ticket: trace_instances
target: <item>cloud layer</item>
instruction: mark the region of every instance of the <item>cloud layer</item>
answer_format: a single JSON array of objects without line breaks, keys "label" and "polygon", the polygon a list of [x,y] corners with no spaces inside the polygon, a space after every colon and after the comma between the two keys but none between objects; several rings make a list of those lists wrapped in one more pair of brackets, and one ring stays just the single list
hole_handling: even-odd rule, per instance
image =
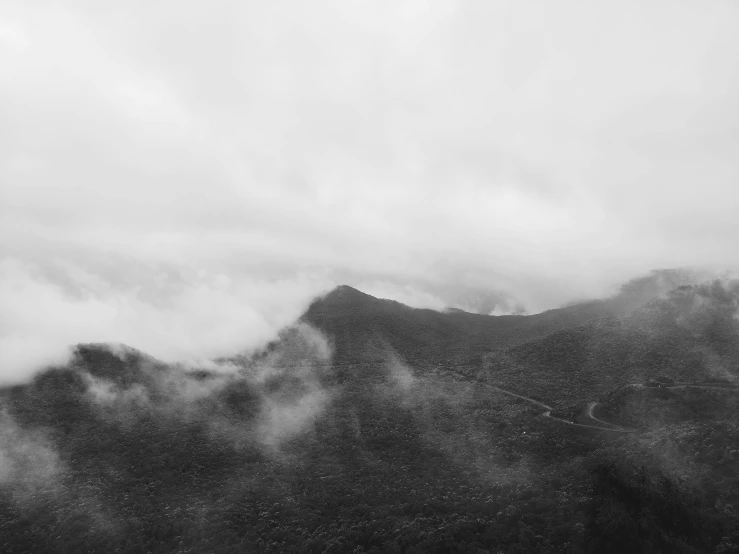
[{"label": "cloud layer", "polygon": [[739,9],[735,2],[581,2],[406,1],[238,2],[128,2],[116,9],[101,10],[94,1],[73,0],[63,3],[6,1],[0,9],[0,240],[3,305],[2,366],[29,366],[51,357],[46,345],[93,340],[125,341],[164,357],[213,356],[240,344],[256,344],[300,312],[311,296],[341,281],[420,306],[508,311],[520,304],[533,311],[605,292],[615,283],[654,268],[693,265],[736,266],[739,137]]}]

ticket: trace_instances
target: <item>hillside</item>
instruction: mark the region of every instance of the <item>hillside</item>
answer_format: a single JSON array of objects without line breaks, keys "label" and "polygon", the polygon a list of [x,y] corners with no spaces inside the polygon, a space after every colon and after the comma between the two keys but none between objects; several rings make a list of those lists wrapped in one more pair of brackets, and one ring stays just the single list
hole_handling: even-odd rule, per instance
[{"label": "hillside", "polygon": [[739,323],[735,317],[739,303],[739,281],[715,282],[682,286],[650,302],[627,316],[605,318],[596,322],[553,333],[545,337],[506,349],[488,353],[481,367],[469,369],[478,377],[546,397],[556,402],[566,403],[585,398],[594,398],[616,387],[629,383],[642,383],[654,378],[665,377],[678,381],[735,380],[739,378]]},{"label": "hillside", "polygon": [[599,322],[607,318],[627,316],[677,286],[697,283],[706,276],[702,273],[680,270],[661,270],[627,283],[612,297],[606,299],[586,301],[532,315],[489,316],[454,310],[443,312],[426,309],[415,309],[391,300],[378,299],[348,286],[340,286],[313,303],[301,319],[325,333],[334,343],[337,364],[350,364],[370,360],[381,361],[389,348],[410,363],[423,367],[438,367],[444,365],[480,366],[487,351],[513,347],[562,331]]},{"label": "hillside", "polygon": [[[193,372],[162,364],[134,350],[97,345],[80,345],[70,366],[49,369],[28,384],[1,391],[5,411],[0,435],[4,464],[0,492],[0,542],[4,552],[45,552],[300,551],[351,550],[360,543],[368,552],[406,551],[415,552],[467,551],[471,547],[490,548],[495,544],[545,544],[536,536],[566,537],[577,532],[576,523],[588,517],[573,510],[530,523],[525,538],[518,537],[519,518],[538,502],[553,506],[559,489],[551,484],[553,468],[533,480],[527,464],[546,459],[549,452],[593,450],[592,439],[564,435],[556,445],[537,441],[526,464],[514,440],[525,430],[532,438],[546,431],[546,424],[530,416],[528,408],[472,389],[468,384],[436,379],[418,380],[410,368],[395,363],[336,387],[315,338],[307,328],[295,328],[267,353],[238,373]],[[309,344],[308,354],[298,360],[294,352]]]},{"label": "hillside", "polygon": [[479,363],[482,353],[490,349],[522,343],[557,331],[600,319],[614,313],[609,303],[596,301],[579,304],[530,316],[490,316],[458,311],[441,312],[427,309],[415,309],[393,301],[374,298],[348,286],[341,286],[313,303],[301,319],[325,333],[333,341],[337,363],[342,364],[359,363],[372,359],[378,361],[384,359],[384,353],[389,347],[411,363],[426,367],[453,364]]},{"label": "hillside", "polygon": [[[0,389],[0,546],[3,552],[439,552],[581,553],[732,552],[739,548],[736,508],[739,477],[732,468],[739,447],[733,390],[686,391],[625,387],[631,379],[732,377],[737,343],[735,283],[687,286],[628,310],[616,299],[580,304],[532,316],[497,317],[417,310],[343,286],[313,303],[304,317],[259,351],[221,360],[209,369],[165,364],[128,345],[79,344],[69,365],[42,370],[30,383]],[[543,417],[541,405],[496,391],[487,381],[561,407],[598,400],[598,417],[636,429],[635,433],[615,433]]]},{"label": "hillside", "polygon": [[[459,379],[420,373],[396,360],[337,384],[315,334],[301,326],[287,333],[279,344],[235,373],[213,373],[164,365],[136,351],[97,345],[81,345],[71,366],[49,369],[29,383],[2,391],[3,414],[0,441],[5,466],[0,483],[0,527],[3,552],[286,552],[393,552],[603,552],[644,551],[697,552],[727,540],[733,524],[703,498],[706,493],[674,479],[658,457],[629,436],[619,438],[541,418],[535,406]],[[614,501],[630,490],[631,504],[614,508]],[[630,475],[637,471],[645,480],[634,491]],[[654,514],[648,523],[637,523],[645,509]],[[603,524],[604,519],[618,516],[621,524]],[[296,359],[296,351],[308,345],[304,358]]]}]

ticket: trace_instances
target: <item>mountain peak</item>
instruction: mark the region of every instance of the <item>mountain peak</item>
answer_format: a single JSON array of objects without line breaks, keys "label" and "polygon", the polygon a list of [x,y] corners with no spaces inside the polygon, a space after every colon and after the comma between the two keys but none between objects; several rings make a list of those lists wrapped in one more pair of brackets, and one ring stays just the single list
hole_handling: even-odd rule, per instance
[{"label": "mountain peak", "polygon": [[319,319],[325,317],[355,317],[360,314],[379,313],[384,313],[388,310],[409,309],[408,307],[393,301],[377,298],[347,285],[341,285],[324,295],[315,299],[301,319],[314,323]]},{"label": "mountain peak", "polygon": [[331,295],[352,295],[371,296],[367,294],[360,291],[359,290],[348,285],[342,285],[344,284],[338,286],[329,293]]},{"label": "mountain peak", "polygon": [[348,304],[365,303],[378,300],[378,299],[357,289],[347,285],[339,285],[327,294],[316,301],[319,302],[330,305],[343,304]]}]

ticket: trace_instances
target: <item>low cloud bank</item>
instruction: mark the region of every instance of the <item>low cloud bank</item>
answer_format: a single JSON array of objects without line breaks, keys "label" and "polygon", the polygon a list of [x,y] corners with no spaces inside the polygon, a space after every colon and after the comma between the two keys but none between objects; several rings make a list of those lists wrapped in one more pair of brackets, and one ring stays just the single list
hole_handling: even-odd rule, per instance
[{"label": "low cloud bank", "polygon": [[[657,267],[714,264],[738,265],[737,237],[739,85],[736,68],[738,12],[735,2],[671,4],[670,8],[644,1],[530,3],[472,0],[465,2],[213,2],[127,3],[113,14],[80,0],[61,3],[3,2],[0,8],[0,256],[81,262],[72,277],[34,269],[31,281],[5,275],[0,286],[14,288],[29,311],[21,311],[6,298],[2,365],[27,367],[54,359],[68,341],[121,340],[167,357],[206,356],[228,350],[234,342],[268,335],[281,325],[271,317],[283,305],[291,314],[329,279],[420,307],[507,313],[521,305],[531,314],[575,299],[604,296],[612,286]],[[89,297],[87,287],[104,291]]]},{"label": "low cloud bank", "polygon": [[[101,416],[122,425],[130,425],[139,418],[154,415],[161,424],[203,423],[214,436],[240,446],[257,444],[268,453],[279,453],[284,443],[306,431],[321,414],[331,400],[331,390],[325,387],[321,379],[329,367],[332,353],[330,345],[318,330],[301,323],[282,330],[278,339],[263,351],[233,359],[219,361],[220,371],[192,368],[181,364],[169,365],[144,357],[132,350],[128,351],[102,344],[83,347],[83,357],[78,356],[72,364],[81,372],[86,388],[85,394],[97,407]],[[111,361],[111,356],[122,362],[119,368]],[[113,367],[112,371],[100,367]]]},{"label": "low cloud bank", "polygon": [[[80,343],[124,343],[135,347],[165,362],[222,371],[230,368],[214,360],[257,348],[275,337],[279,330],[295,322],[316,296],[331,289],[343,279],[376,297],[393,299],[414,307],[441,310],[448,306],[491,315],[521,313],[525,304],[504,293],[487,291],[479,283],[461,288],[418,280],[406,282],[317,270],[276,272],[257,276],[237,268],[216,265],[200,267],[182,262],[170,263],[147,261],[122,254],[109,258],[84,256],[78,258],[66,251],[57,256],[0,256],[0,385],[21,382],[43,367],[69,361],[72,345]],[[625,305],[636,305],[685,283],[695,283],[721,274],[707,270],[695,271],[681,270],[657,272],[632,281],[620,289],[615,298]]]},{"label": "low cloud bank", "polygon": [[163,361],[201,365],[213,359],[256,348],[276,336],[278,330],[295,321],[305,309],[313,296],[330,287],[327,283],[318,279],[296,277],[290,280],[273,280],[239,279],[216,273],[192,271],[169,275],[151,268],[142,270],[133,285],[117,282],[115,277],[71,265],[31,264],[12,259],[0,261],[0,311],[3,315],[0,325],[0,384],[23,381],[36,370],[52,364],[62,364],[69,360],[71,344],[96,342],[127,343]]}]

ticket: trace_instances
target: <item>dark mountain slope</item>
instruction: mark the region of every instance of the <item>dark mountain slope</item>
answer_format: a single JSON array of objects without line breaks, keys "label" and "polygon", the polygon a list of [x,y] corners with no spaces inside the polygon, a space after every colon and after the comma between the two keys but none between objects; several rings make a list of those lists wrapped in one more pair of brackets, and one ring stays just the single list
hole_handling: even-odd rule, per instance
[{"label": "dark mountain slope", "polygon": [[[690,289],[693,296],[709,298],[690,302],[678,294],[675,308],[657,303],[629,317],[601,318],[602,302],[579,305],[534,316],[502,318],[415,310],[343,287],[312,305],[304,320],[320,322],[337,352],[333,364],[323,337],[305,324],[291,327],[258,354],[231,360],[238,367],[225,374],[166,365],[130,348],[83,344],[68,366],[48,369],[28,384],[0,390],[0,460],[0,546],[3,552],[486,552],[707,552],[735,546],[736,518],[715,500],[732,500],[685,481],[636,435],[615,437],[539,417],[540,410],[455,375],[399,362],[387,354],[392,349],[410,360],[464,359],[462,348],[488,349],[490,344],[516,344],[485,358],[488,378],[509,376],[517,389],[533,395],[537,386],[548,403],[562,382],[575,389],[599,375],[597,360],[610,360],[608,368],[629,367],[632,344],[673,340],[674,329],[684,329],[696,344],[730,353],[733,329],[728,317],[734,296],[709,287]],[[451,355],[443,351],[451,342],[445,332],[461,343]],[[738,480],[727,474],[721,484],[728,491]],[[737,446],[727,431],[719,446]],[[343,371],[345,361],[356,361],[351,372]],[[596,323],[576,325],[596,315]]]},{"label": "dark mountain slope", "polygon": [[[515,440],[524,432],[534,438],[548,431],[547,424],[505,398],[491,400],[485,389],[473,390],[465,383],[414,379],[411,373],[401,385],[391,374],[369,386],[367,380],[346,381],[341,387],[323,388],[320,384],[323,369],[311,353],[284,372],[267,362],[296,361],[296,349],[295,333],[286,333],[286,351],[278,344],[245,375],[191,374],[163,364],[151,365],[145,356],[100,345],[81,345],[72,364],[43,371],[31,383],[0,391],[4,411],[0,419],[0,451],[4,463],[0,483],[0,544],[3,552],[354,552],[445,552],[464,552],[517,547],[517,551],[553,551],[551,545],[579,539],[577,521],[588,522],[582,506],[558,507],[554,478],[573,474],[573,468],[562,472],[550,461],[568,452],[588,453],[598,446],[592,438],[566,434],[556,442],[535,441],[525,466]],[[521,513],[538,513],[519,535]],[[529,476],[528,464],[542,464],[535,476]],[[584,495],[588,488],[571,476],[574,486]]]},{"label": "dark mountain slope", "polygon": [[480,353],[491,348],[528,341],[555,331],[598,319],[612,313],[603,302],[592,302],[546,312],[532,316],[489,316],[457,311],[444,313],[426,309],[414,309],[394,301],[378,299],[343,285],[312,304],[302,319],[324,332],[331,340],[335,348],[336,363],[343,364],[365,362],[371,359],[382,360],[388,346],[408,361],[421,366],[433,366],[452,363],[465,363],[479,358]]},{"label": "dark mountain slope", "polygon": [[415,309],[391,300],[378,299],[347,286],[341,286],[314,302],[301,319],[318,328],[330,338],[335,348],[335,362],[340,365],[385,359],[388,347],[409,362],[422,367],[445,365],[479,365],[485,352],[495,349],[519,345],[560,331],[594,323],[604,318],[629,315],[672,287],[701,278],[703,274],[681,270],[662,270],[626,284],[617,295],[609,299],[587,301],[533,315],[489,316],[454,310],[443,312],[425,309]]},{"label": "dark mountain slope", "polygon": [[[155,364],[139,353],[95,345],[81,346],[73,364],[45,371],[28,384],[0,391],[4,411],[0,419],[0,449],[4,464],[0,482],[0,544],[3,552],[411,552],[680,552],[709,551],[737,525],[661,469],[660,462],[625,436],[617,444],[597,433],[579,432],[541,417],[529,405],[460,380],[415,375],[411,368],[391,367],[382,379],[356,379],[322,388],[322,349],[311,347],[314,337],[298,326],[240,374],[222,375]],[[301,342],[307,356],[296,359]],[[290,367],[280,369],[284,354]]]},{"label": "dark mountain slope", "polygon": [[659,297],[682,286],[706,283],[718,279],[726,280],[729,276],[705,270],[689,269],[670,269],[654,270],[647,275],[630,280],[621,286],[618,293],[606,301],[614,312],[621,314],[631,313]]},{"label": "dark mountain slope", "polygon": [[594,323],[553,333],[541,339],[488,354],[478,375],[490,380],[522,390],[527,390],[552,400],[564,402],[596,397],[612,388],[631,382],[642,382],[659,377],[666,377],[681,381],[718,379],[731,380],[739,378],[739,323],[736,318],[739,295],[739,282],[716,282],[681,287],[655,300],[628,316],[606,318]]}]

